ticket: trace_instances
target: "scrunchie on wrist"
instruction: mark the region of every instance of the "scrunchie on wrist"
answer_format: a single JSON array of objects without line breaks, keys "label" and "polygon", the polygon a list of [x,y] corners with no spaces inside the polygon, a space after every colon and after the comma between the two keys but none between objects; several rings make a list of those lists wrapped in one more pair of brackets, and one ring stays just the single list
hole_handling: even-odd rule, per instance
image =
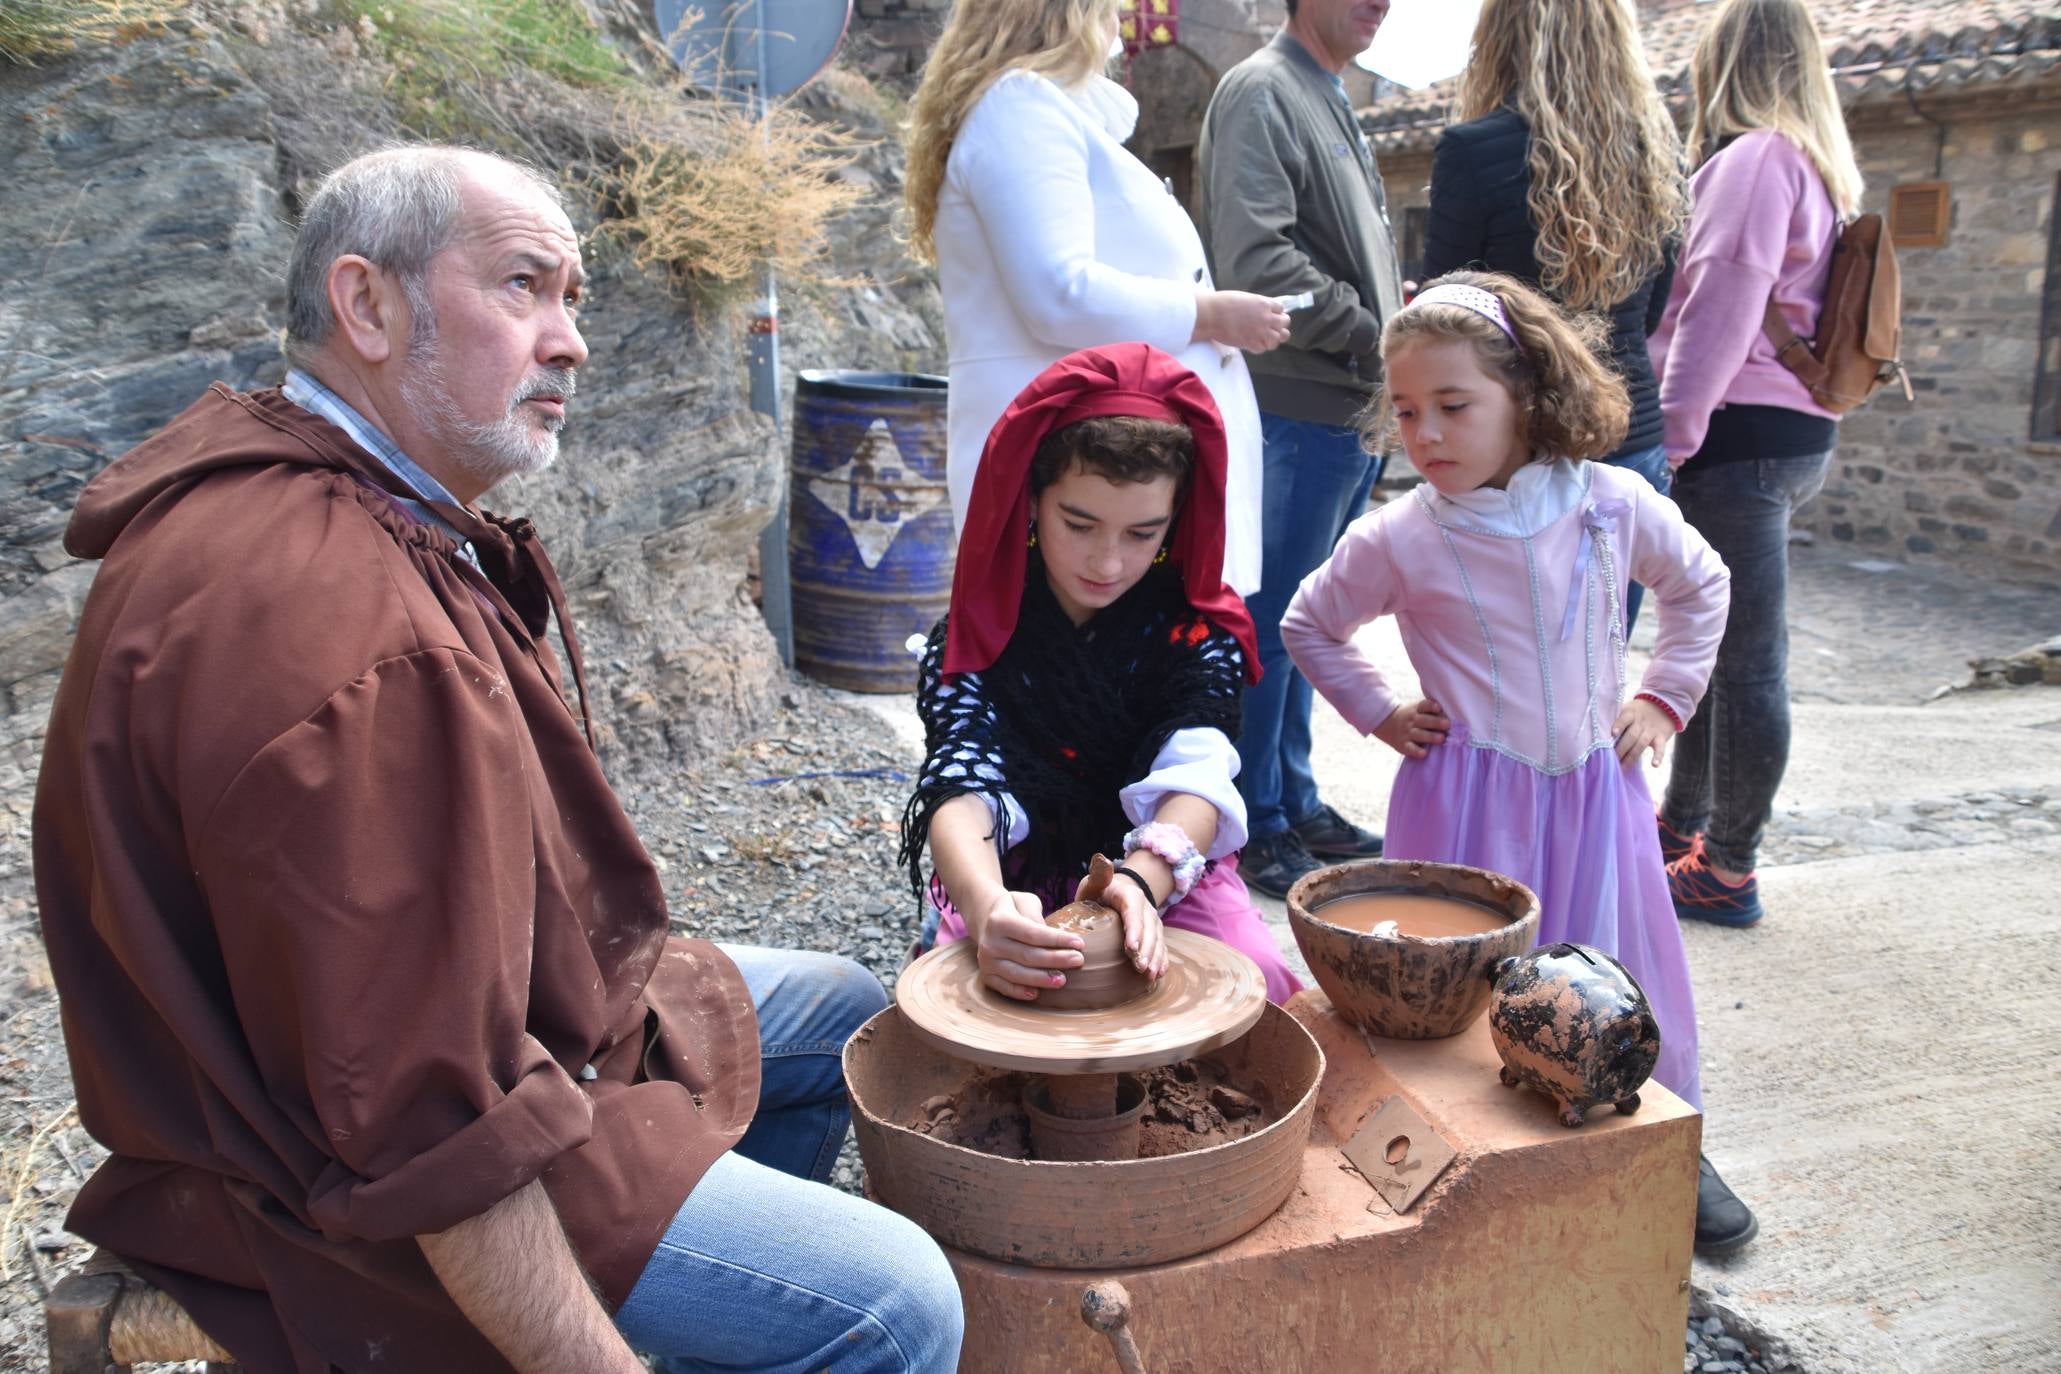
[{"label": "scrunchie on wrist", "polygon": [[1186,896],[1206,870],[1207,862],[1185,831],[1178,826],[1167,822],[1154,821],[1133,829],[1121,841],[1126,854],[1140,850],[1151,852],[1169,865],[1174,885],[1166,904],[1170,906]]}]

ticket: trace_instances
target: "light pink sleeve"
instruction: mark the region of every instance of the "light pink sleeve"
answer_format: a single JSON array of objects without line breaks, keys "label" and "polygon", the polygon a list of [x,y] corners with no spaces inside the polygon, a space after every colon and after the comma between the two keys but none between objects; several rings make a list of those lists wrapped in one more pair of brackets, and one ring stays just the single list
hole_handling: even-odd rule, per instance
[{"label": "light pink sleeve", "polygon": [[1651,661],[1638,689],[1665,701],[1684,724],[1690,719],[1708,684],[1728,616],[1730,572],[1706,540],[1684,520],[1675,504],[1642,482],[1634,482],[1634,543],[1629,552],[1629,575],[1644,586],[1658,606],[1658,632]]},{"label": "light pink sleeve", "polygon": [[1774,272],[1733,262],[1707,259],[1680,268],[1686,294],[1671,337],[1660,384],[1664,444],[1670,465],[1677,468],[1702,447],[1712,415],[1745,362],[1762,330],[1764,306],[1777,280]]},{"label": "light pink sleeve", "polygon": [[1789,252],[1791,225],[1801,191],[1800,152],[1780,134],[1755,132],[1716,154],[1696,179],[1694,203],[1673,291],[1681,297],[1658,386],[1669,463],[1678,466],[1702,446],[1710,419],[1761,336],[1766,307]]},{"label": "light pink sleeve", "polygon": [[1367,656],[1351,642],[1353,634],[1366,623],[1401,609],[1403,588],[1388,543],[1387,519],[1405,510],[1401,501],[1353,521],[1328,560],[1303,580],[1283,619],[1280,632],[1292,660],[1313,685],[1356,730],[1369,735],[1402,704],[1400,697]]}]

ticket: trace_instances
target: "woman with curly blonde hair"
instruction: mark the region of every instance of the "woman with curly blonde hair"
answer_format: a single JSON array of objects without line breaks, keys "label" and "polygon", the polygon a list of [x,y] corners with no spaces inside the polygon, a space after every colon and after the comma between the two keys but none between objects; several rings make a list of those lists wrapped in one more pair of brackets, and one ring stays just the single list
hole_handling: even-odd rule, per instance
[{"label": "woman with curly blonde hair", "polygon": [[[1680,142],[1640,48],[1636,17],[1628,0],[1486,0],[1476,25],[1472,60],[1461,80],[1460,122],[1444,132],[1435,151],[1424,269],[1427,277],[1470,266],[1511,275],[1576,311],[1607,313],[1611,326],[1609,356],[1628,386],[1633,411],[1623,443],[1605,461],[1637,472],[1664,493],[1668,482],[1657,388],[1645,345],[1667,299],[1672,249],[1687,211]],[[1636,618],[1642,591],[1635,583],[1627,599],[1628,618]]]},{"label": "woman with curly blonde hair", "polygon": [[948,478],[956,525],[964,525],[983,444],[1006,407],[1043,368],[1076,349],[1129,341],[1150,343],[1183,362],[1209,386],[1230,441],[1224,579],[1242,595],[1257,589],[1260,571],[1260,423],[1242,351],[1267,352],[1288,336],[1287,312],[1268,297],[1213,289],[1195,225],[1160,180],[1123,146],[1137,121],[1137,101],[1103,73],[1118,44],[1118,0],[956,0],[924,70],[909,122],[906,194],[914,248],[937,263],[949,351]]}]

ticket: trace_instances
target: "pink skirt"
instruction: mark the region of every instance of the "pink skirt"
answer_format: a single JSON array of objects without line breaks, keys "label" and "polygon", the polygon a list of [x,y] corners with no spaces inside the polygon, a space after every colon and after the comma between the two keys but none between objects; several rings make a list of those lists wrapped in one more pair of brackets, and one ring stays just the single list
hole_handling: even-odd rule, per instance
[{"label": "pink skirt", "polygon": [[[1166,926],[1209,936],[1244,952],[1258,964],[1265,978],[1269,1001],[1282,1004],[1304,986],[1289,969],[1275,939],[1255,907],[1241,878],[1237,875],[1238,855],[1220,859],[1186,897],[1162,913]],[[966,937],[967,930],[962,918],[949,902],[939,904],[940,920],[936,939],[939,945]]]},{"label": "pink skirt", "polygon": [[1421,759],[1405,759],[1393,784],[1384,857],[1464,864],[1503,873],[1532,888],[1542,905],[1538,944],[1568,941],[1593,946],[1620,959],[1646,993],[1661,1028],[1662,1050],[1653,1077],[1692,1105],[1701,1108],[1698,1032],[1689,967],[1659,852],[1653,804],[1637,763],[1621,764],[1611,749],[1598,749],[1572,771],[1550,776],[1495,750],[1472,746],[1466,724],[1455,721],[1446,740]]}]

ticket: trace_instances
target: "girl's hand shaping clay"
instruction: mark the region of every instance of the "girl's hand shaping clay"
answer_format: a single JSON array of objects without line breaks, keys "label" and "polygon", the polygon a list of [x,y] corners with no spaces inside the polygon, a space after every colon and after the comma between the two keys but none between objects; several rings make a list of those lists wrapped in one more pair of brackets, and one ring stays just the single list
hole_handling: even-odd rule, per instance
[{"label": "girl's hand shaping clay", "polygon": [[1450,721],[1439,704],[1429,698],[1398,707],[1373,733],[1377,739],[1409,758],[1421,758],[1426,756],[1430,747],[1445,741],[1450,727]]},{"label": "girl's hand shaping clay", "polygon": [[1612,729],[1616,753],[1621,762],[1631,763],[1642,750],[1652,749],[1651,765],[1657,768],[1665,758],[1669,743],[1676,734],[1674,723],[1661,709],[1650,701],[1635,698],[1626,703],[1615,719]]},{"label": "girl's hand shaping clay", "polygon": [[1095,899],[1118,912],[1124,929],[1124,948],[1134,967],[1151,979],[1157,979],[1165,974],[1167,959],[1164,926],[1160,915],[1136,883],[1119,876]]},{"label": "girl's hand shaping clay", "polygon": [[1041,990],[1065,985],[1065,973],[1083,965],[1083,942],[1078,935],[1047,926],[1039,899],[1029,893],[1005,891],[995,898],[981,917],[976,956],[984,985],[999,994],[1019,1001],[1034,1001]]}]

